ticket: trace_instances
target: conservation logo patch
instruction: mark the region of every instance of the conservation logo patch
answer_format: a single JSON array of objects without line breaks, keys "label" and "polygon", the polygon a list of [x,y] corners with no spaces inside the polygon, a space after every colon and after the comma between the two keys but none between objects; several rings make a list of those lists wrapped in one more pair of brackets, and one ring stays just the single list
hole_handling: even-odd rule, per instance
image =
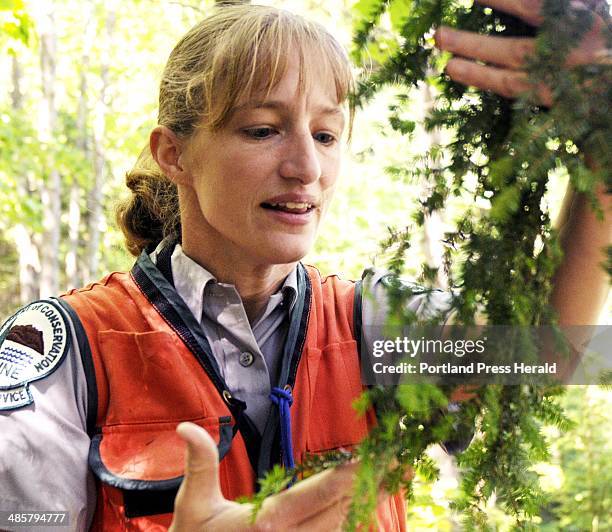
[{"label": "conservation logo patch", "polygon": [[57,368],[65,356],[70,340],[70,331],[64,316],[57,306],[49,301],[37,301],[25,307],[8,320],[0,329],[0,410],[16,409],[32,403],[33,399],[27,384],[47,376]]}]

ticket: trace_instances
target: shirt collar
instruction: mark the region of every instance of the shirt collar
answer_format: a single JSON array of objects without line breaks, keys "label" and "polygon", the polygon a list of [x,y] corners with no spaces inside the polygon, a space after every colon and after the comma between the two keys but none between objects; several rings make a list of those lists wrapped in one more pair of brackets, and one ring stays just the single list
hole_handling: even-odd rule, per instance
[{"label": "shirt collar", "polygon": [[[177,243],[171,257],[171,264],[174,281],[175,289],[195,316],[200,320],[202,315],[205,288],[210,282],[219,284],[213,275],[206,269],[197,263],[183,252],[181,245]],[[281,303],[288,308],[288,314],[292,310],[297,300],[298,287],[297,278],[297,265],[289,273],[279,291],[272,295],[264,314],[268,314]],[[159,253],[167,243],[165,238],[157,247],[150,257],[155,262]]]},{"label": "shirt collar", "polygon": [[200,321],[202,318],[204,291],[209,283],[216,283],[216,280],[212,274],[184,253],[180,244],[177,244],[173,252],[171,259],[172,272],[176,291],[185,302],[195,317]]}]

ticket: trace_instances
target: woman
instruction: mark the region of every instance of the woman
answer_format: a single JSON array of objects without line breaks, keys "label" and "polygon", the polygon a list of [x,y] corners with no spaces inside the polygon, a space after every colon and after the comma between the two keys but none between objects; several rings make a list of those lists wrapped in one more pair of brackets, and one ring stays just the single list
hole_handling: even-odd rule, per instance
[{"label": "woman", "polygon": [[[276,529],[331,530],[341,526],[350,496],[354,464],[321,473],[266,501],[255,525],[250,525],[250,506],[233,502],[236,497],[253,493],[257,479],[276,462],[290,466],[306,454],[355,445],[365,436],[373,418],[358,418],[350,406],[361,390],[354,318],[370,321],[376,310],[370,298],[360,298],[359,285],[331,277],[322,280],[317,271],[298,262],[309,250],[333,192],[340,165],[340,143],[352,115],[345,105],[351,86],[350,66],[342,49],[325,29],[285,12],[258,6],[223,7],[196,26],[175,47],[166,66],[160,89],[159,123],[127,182],[133,197],[119,209],[119,220],[131,252],[140,257],[130,273],[111,274],[100,282],[52,301],[32,304],[9,320],[3,329],[3,344],[30,357],[13,363],[13,390],[1,421],[2,463],[7,475],[0,492],[4,509],[58,508],[70,510],[74,528],[203,530]],[[497,68],[455,58],[447,70],[460,81],[514,95],[525,87],[514,50],[530,47],[510,40],[505,43],[446,29],[437,33],[440,46],[468,57],[492,61]],[[587,268],[596,281],[586,287],[590,302],[604,293],[595,253],[609,238],[609,225],[597,224],[585,209],[568,222],[574,240],[557,282],[557,304],[561,312],[571,302],[574,323],[591,322],[593,308],[582,304],[575,272]],[[381,529],[403,530],[405,518],[402,497],[381,496],[377,517]],[[375,299],[384,307],[384,288],[377,274],[366,279]],[[513,11],[517,5],[500,0],[488,3]],[[409,304],[424,313],[423,299],[416,297]],[[444,304],[442,293],[432,303]]]}]

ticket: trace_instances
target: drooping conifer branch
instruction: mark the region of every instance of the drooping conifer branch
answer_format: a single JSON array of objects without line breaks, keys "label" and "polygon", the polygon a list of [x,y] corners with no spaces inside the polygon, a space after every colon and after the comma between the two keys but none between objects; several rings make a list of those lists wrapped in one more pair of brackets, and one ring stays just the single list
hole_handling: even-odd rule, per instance
[{"label": "drooping conifer branch", "polygon": [[[458,218],[455,229],[445,235],[444,267],[453,290],[452,310],[456,324],[471,325],[481,317],[493,324],[532,326],[555,324],[555,313],[548,303],[554,274],[561,257],[559,242],[543,200],[553,171],[565,168],[575,189],[591,197],[593,208],[598,209],[594,190],[599,182],[611,183],[605,169],[610,168],[612,128],[607,110],[610,99],[610,61],[569,69],[562,68],[572,45],[591,28],[595,11],[608,20],[604,1],[592,10],[573,8],[568,0],[544,0],[541,13],[543,20],[537,34],[537,54],[527,67],[534,90],[515,102],[456,83],[442,73],[432,79],[431,72],[440,72],[444,57],[433,50],[432,29],[441,24],[492,35],[533,37],[536,29],[507,14],[457,0],[361,0],[353,7],[357,17],[354,58],[369,65],[368,74],[359,82],[355,102],[358,108],[388,84],[403,88],[390,109],[390,126],[404,134],[412,134],[414,122],[400,118],[411,88],[422,82],[432,82],[438,90],[437,102],[424,123],[426,129],[443,128],[453,133],[451,142],[419,157],[419,161],[436,161],[436,165],[412,165],[404,171],[427,182],[429,195],[421,200],[411,219],[418,228],[433,211],[445,209],[454,196],[471,194],[475,202],[490,203],[490,209],[470,209]],[[544,423],[566,429],[570,424],[555,400],[563,391],[563,386],[507,386],[495,384],[474,389],[459,408],[449,408],[457,391],[453,385],[407,384],[395,387],[372,386],[355,406],[362,413],[374,407],[379,423],[354,453],[362,462],[348,524],[350,531],[372,520],[380,486],[392,493],[404,488],[410,498],[413,467],[429,480],[437,476],[436,466],[425,453],[430,445],[445,442],[452,446],[470,445],[456,457],[461,473],[461,490],[453,506],[463,516],[466,529],[488,528],[484,508],[493,494],[503,510],[514,517],[518,527],[527,528],[545,500],[531,465],[549,455],[540,427]],[[406,309],[405,301],[413,295],[401,282],[389,282],[390,321],[394,326],[415,324],[416,316]],[[390,252],[389,270],[401,275],[406,253],[411,249],[410,230],[394,231],[382,246]],[[282,488],[296,471],[276,472],[263,482],[259,499]],[[297,473],[313,472],[350,458],[338,455],[304,462]],[[538,92],[543,85],[550,87],[556,104],[549,109],[538,106]],[[585,153],[599,161],[602,171],[594,172],[585,165]],[[430,265],[424,267],[421,281],[427,286],[436,276]],[[440,152],[449,153],[448,162],[441,164]],[[612,252],[609,248],[607,270],[611,270]],[[476,176],[476,188],[467,185],[472,176]],[[537,349],[527,342],[526,349]],[[606,36],[611,44],[609,27]]]},{"label": "drooping conifer branch", "polygon": [[[594,192],[596,184],[610,178],[603,171],[593,172],[584,164],[587,152],[605,169],[610,167],[611,120],[604,112],[610,102],[610,61],[571,69],[562,68],[572,46],[592,27],[594,11],[572,7],[569,1],[545,0],[542,7],[543,22],[538,32],[536,56],[527,67],[534,89],[515,103],[489,92],[467,88],[442,75],[434,81],[440,94],[424,125],[427,129],[444,128],[454,133],[451,143],[433,149],[450,153],[448,164],[421,168],[419,178],[429,181],[429,193],[412,217],[418,227],[432,211],[444,209],[453,196],[469,193],[492,205],[487,211],[472,209],[460,216],[455,230],[445,235],[445,271],[454,289],[453,307],[456,323],[469,325],[482,315],[490,324],[533,326],[555,324],[555,314],[549,304],[552,277],[560,259],[559,243],[543,201],[552,171],[565,167],[575,188],[591,197],[593,208],[598,209]],[[568,422],[553,398],[563,392],[561,386],[488,386],[477,389],[459,411],[451,414],[446,408],[453,392],[452,387],[406,386],[370,389],[361,405],[375,408],[382,421],[358,452],[364,463],[360,478],[361,490],[371,486],[370,477],[394,488],[403,485],[410,490],[410,483],[403,480],[406,469],[413,464],[432,475],[432,466],[423,455],[429,444],[459,439],[474,426],[477,433],[466,450],[457,457],[462,474],[461,493],[453,506],[464,515],[467,527],[487,527],[483,509],[493,492],[504,511],[515,517],[517,525],[526,526],[544,502],[536,474],[530,470],[534,462],[547,457],[547,447],[539,428],[542,422],[566,427]],[[461,29],[502,36],[533,36],[536,29],[513,17],[478,5],[466,7],[464,2],[426,0],[394,2],[363,0],[355,6],[362,19],[356,31],[355,59],[380,58],[371,75],[359,85],[358,106],[387,84],[411,87],[427,80],[427,73],[440,68],[440,59],[431,46],[431,29],[442,22]],[[393,250],[390,269],[401,274],[404,253],[410,249],[410,230],[394,233],[384,245]],[[376,23],[387,12],[398,43],[391,55],[377,50]],[[404,302],[412,295],[398,285],[390,290],[394,322],[411,323],[415,318],[404,311]],[[350,527],[365,519],[373,509],[373,497],[365,495],[355,503]],[[401,93],[389,119],[392,127],[405,135],[413,130],[398,118],[407,93]],[[538,106],[538,94],[542,86],[551,87],[555,105],[549,109]],[[430,267],[423,266],[423,282],[436,278]],[[471,192],[466,183],[475,174],[478,185]],[[421,161],[440,160],[434,152],[421,157]]]}]

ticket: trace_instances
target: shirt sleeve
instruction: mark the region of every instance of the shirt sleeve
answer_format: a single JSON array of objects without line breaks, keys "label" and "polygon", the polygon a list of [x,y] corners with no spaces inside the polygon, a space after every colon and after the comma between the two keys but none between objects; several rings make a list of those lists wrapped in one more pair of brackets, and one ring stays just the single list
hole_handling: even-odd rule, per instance
[{"label": "shirt sleeve", "polygon": [[[96,501],[95,484],[87,462],[90,439],[86,430],[87,410],[87,386],[74,326],[69,316],[63,312],[70,334],[66,335],[68,344],[65,356],[53,372],[27,384],[32,399],[31,403],[24,406],[5,406],[0,414],[0,510],[21,512],[42,511],[67,511],[69,521],[69,530],[87,530],[93,516]],[[36,530],[57,531],[56,527],[37,527]],[[0,336],[0,347],[4,339]]]},{"label": "shirt sleeve", "polygon": [[399,282],[401,286],[413,294],[405,300],[405,309],[414,312],[419,319],[427,320],[437,316],[442,317],[442,324],[447,322],[451,313],[452,293],[438,289],[434,290],[427,289],[403,279],[399,279],[385,269],[371,269],[365,271],[362,282],[362,333],[363,347],[371,353],[373,338],[384,338],[384,329],[390,312],[389,289],[394,283]]},{"label": "shirt sleeve", "polygon": [[[389,296],[389,287],[399,281],[404,288],[411,291],[412,295],[405,300],[405,309],[414,312],[417,318],[426,320],[438,317],[442,326],[452,321],[452,292],[440,290],[429,290],[408,281],[402,280],[385,270],[370,269],[365,271],[362,282],[362,349],[365,349],[366,359],[371,360],[374,339],[386,338],[385,329],[390,309]],[[469,444],[474,434],[473,430],[467,430],[456,438],[441,443],[442,448],[449,454],[455,454],[464,450]],[[461,405],[457,403],[449,403],[448,412],[455,413],[461,409]],[[410,336],[410,330],[403,330],[401,335]]]}]

